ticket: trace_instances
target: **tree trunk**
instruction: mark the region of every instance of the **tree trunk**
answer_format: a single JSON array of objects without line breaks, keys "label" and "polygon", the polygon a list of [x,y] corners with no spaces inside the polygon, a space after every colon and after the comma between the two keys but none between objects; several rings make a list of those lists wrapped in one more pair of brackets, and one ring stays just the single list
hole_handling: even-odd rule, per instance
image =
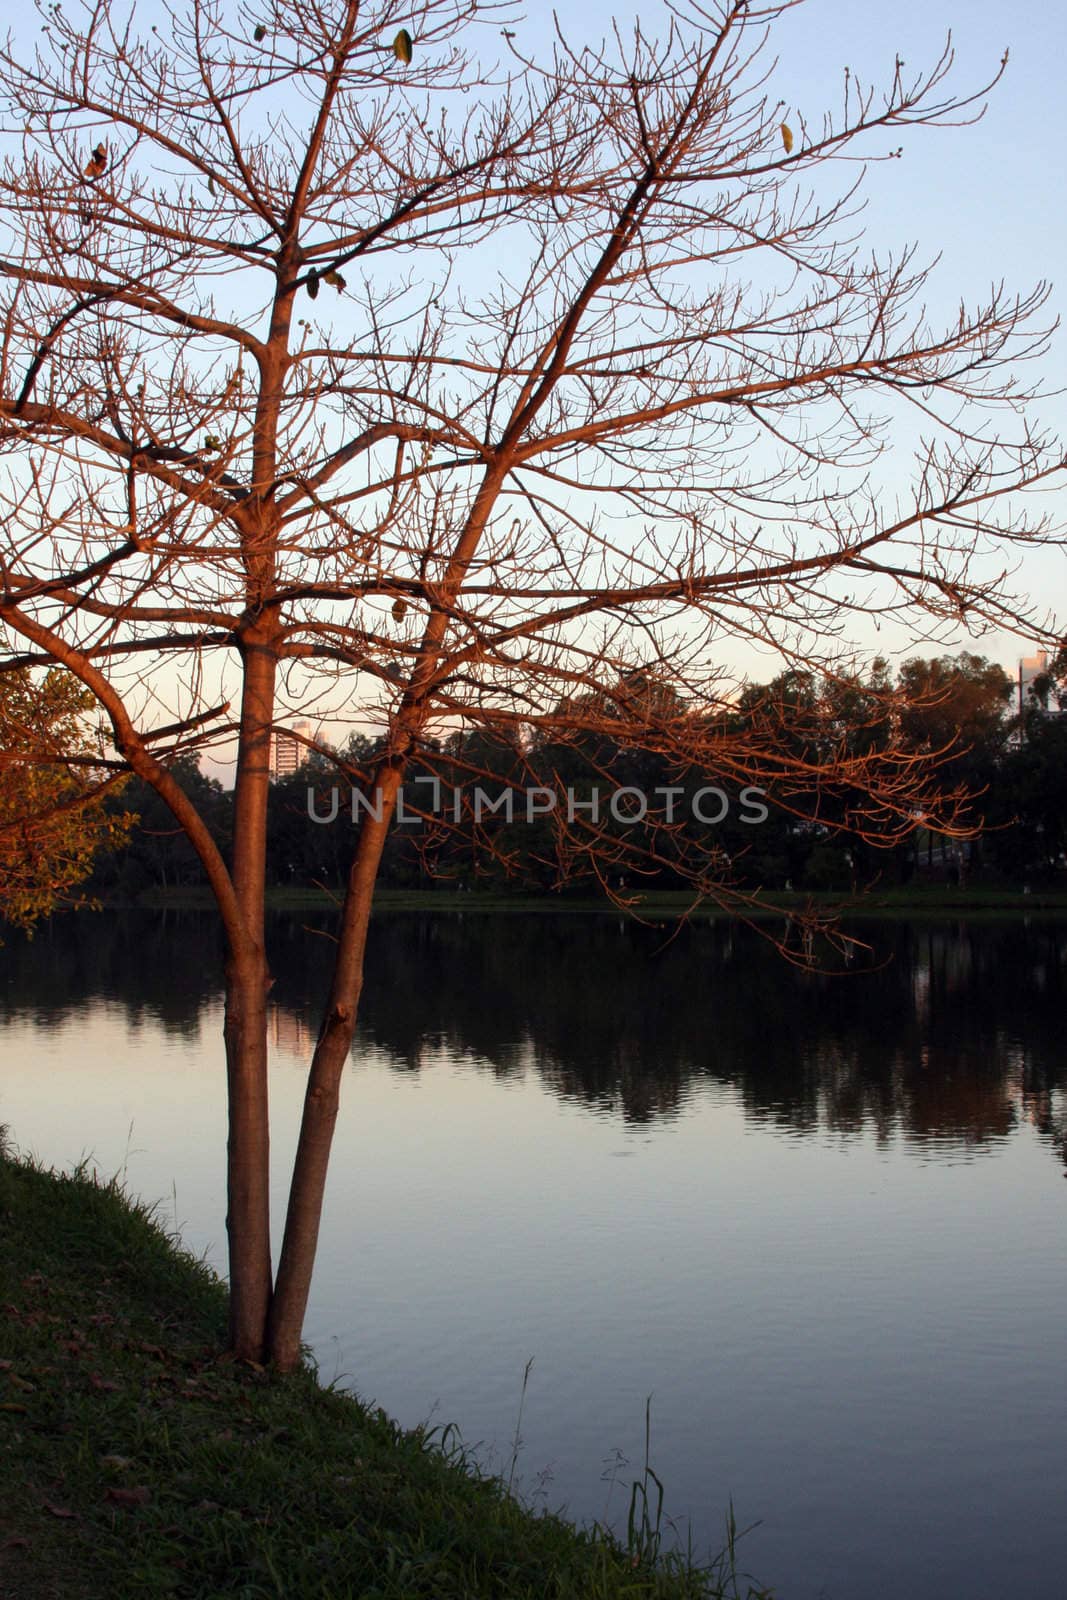
[{"label": "tree trunk", "polygon": [[291,1371],[300,1359],[300,1342],[315,1257],[332,1139],[339,1106],[340,1082],[352,1040],[363,977],[363,964],[374,886],[401,778],[401,766],[388,767],[379,774],[380,818],[366,817],[349,875],[329,1003],[311,1063],[290,1190],[284,1237],[268,1328],[268,1354],[278,1371]]},{"label": "tree trunk", "polygon": [[271,983],[265,952],[264,901],[267,812],[276,663],[272,639],[250,630],[241,642],[244,672],[234,807],[233,882],[246,941],[240,952],[231,948],[227,965],[226,1042],[229,1114],[227,1227],[229,1247],[231,1349],[241,1358],[263,1361],[272,1283],[269,1202],[269,1154],[267,996]]},{"label": "tree trunk", "polygon": [[362,984],[364,954],[374,886],[405,764],[425,721],[425,693],[432,680],[449,623],[452,606],[510,465],[502,449],[488,466],[426,623],[418,659],[391,728],[390,754],[377,772],[378,816],[366,816],[349,875],[330,999],[311,1065],[291,1186],[283,1244],[268,1328],[268,1353],[277,1370],[289,1371],[299,1362],[301,1337],[316,1249],[330,1152],[339,1103],[340,1081],[351,1043]]},{"label": "tree trunk", "polygon": [[269,981],[262,946],[247,957],[228,960],[225,1033],[228,1092],[228,1205],[226,1222],[229,1246],[230,1312],[229,1331],[231,1348],[238,1357],[258,1361],[264,1360],[265,1334],[271,1291],[271,1267],[269,1205],[269,1136],[267,1078],[267,996]]}]

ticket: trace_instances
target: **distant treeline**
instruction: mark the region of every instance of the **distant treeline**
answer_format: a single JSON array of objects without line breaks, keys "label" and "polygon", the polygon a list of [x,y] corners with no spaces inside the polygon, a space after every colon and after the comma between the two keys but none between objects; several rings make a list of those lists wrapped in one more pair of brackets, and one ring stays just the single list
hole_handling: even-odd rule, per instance
[{"label": "distant treeline", "polygon": [[[432,883],[538,892],[595,888],[598,879],[665,890],[692,881],[691,862],[712,843],[748,886],[844,891],[876,880],[886,884],[980,877],[990,882],[1047,884],[1064,871],[1067,838],[1067,660],[1065,651],[1034,685],[1020,716],[1016,687],[1000,667],[972,654],[906,662],[895,679],[908,698],[901,708],[885,710],[884,690],[893,686],[882,662],[865,678],[842,679],[830,687],[796,671],[750,689],[728,712],[735,732],[774,714],[778,738],[816,772],[831,753],[863,753],[891,740],[914,753],[941,752],[935,781],[945,795],[964,788],[972,796],[958,819],[981,830],[976,838],[962,842],[919,828],[888,849],[874,844],[852,820],[864,813],[864,797],[817,779],[809,793],[793,773],[786,794],[767,784],[765,817],[719,774],[678,767],[663,755],[613,742],[609,712],[592,719],[596,731],[563,744],[535,734],[509,744],[469,731],[428,747],[407,777],[408,817],[416,805],[430,812],[436,793],[444,816],[393,823],[379,882],[387,888],[416,888]],[[355,734],[334,760],[315,753],[298,772],[272,785],[268,837],[268,881],[276,886],[343,885],[358,825],[352,821],[352,786],[370,796],[365,778],[379,749],[374,740]],[[104,897],[133,898],[148,890],[192,888],[206,882],[199,861],[155,792],[135,779],[115,803],[140,817],[125,850],[100,860],[89,890]],[[172,767],[225,850],[230,837],[232,795],[184,755]],[[535,785],[575,797],[578,817],[590,818],[593,793],[599,791],[598,830],[559,827],[559,813],[527,815],[527,792]],[[611,812],[607,798],[618,789],[674,792],[670,826],[656,813],[631,821],[640,804],[634,797]],[[514,816],[488,806],[511,787]],[[692,802],[708,786],[721,789],[729,805],[709,795]],[[487,797],[475,816],[475,790]]]}]

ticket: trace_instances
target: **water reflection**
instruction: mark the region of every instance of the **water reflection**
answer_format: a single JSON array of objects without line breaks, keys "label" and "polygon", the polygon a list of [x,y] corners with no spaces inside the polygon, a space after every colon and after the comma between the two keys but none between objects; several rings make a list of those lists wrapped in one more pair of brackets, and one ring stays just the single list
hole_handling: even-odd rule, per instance
[{"label": "water reflection", "polygon": [[[863,924],[882,962],[877,970],[815,978],[789,966],[754,932],[717,923],[689,926],[667,943],[664,933],[612,917],[518,913],[493,916],[396,912],[375,918],[357,1053],[371,1044],[400,1072],[418,1073],[444,1049],[506,1080],[535,1071],[553,1095],[620,1117],[633,1128],[677,1118],[700,1079],[732,1084],[748,1118],[793,1135],[873,1136],[881,1144],[901,1135],[915,1144],[977,1152],[994,1147],[1026,1120],[1067,1163],[1062,1017],[1067,986],[1067,928],[1050,920]],[[177,1038],[198,1037],[205,1010],[220,998],[221,947],[213,919],[194,913],[133,914],[68,917],[41,931],[32,943],[13,936],[1,950],[0,1019],[29,1018],[42,1030],[55,1030],[95,999],[121,1007],[131,1027],[151,1023]],[[274,973],[272,1043],[287,1056],[307,1059],[325,990],[324,919],[285,915],[272,918],[269,939]]]},{"label": "water reflection", "polygon": [[[392,914],[375,920],[361,1028],[337,1136],[306,1334],[328,1378],[344,1376],[409,1427],[434,1415],[507,1459],[526,1360],[537,1357],[523,1423],[525,1487],[550,1468],[553,1500],[580,1518],[605,1515],[605,1455],[643,1459],[645,1398],[653,1392],[653,1456],[682,1529],[691,1518],[697,1553],[717,1544],[725,1505],[761,1522],[744,1561],[791,1600],[915,1600],[1055,1593],[1064,1568],[1064,1187],[1051,1160],[1064,1156],[1063,1005],[1067,926],[1036,921],[862,925],[883,960],[879,970],[836,980],[806,978],[745,929],[690,927],[665,949],[663,934],[603,916]],[[197,1251],[224,1268],[225,1076],[221,1069],[221,950],[210,918],[142,915],[74,918],[0,949],[0,1017],[5,1053],[0,1112],[18,1143],[63,1166],[89,1153],[106,1174],[120,1169]],[[275,1237],[281,1228],[304,1075],[327,979],[322,927],[292,915],[271,921]],[[628,1481],[610,1512],[624,1527]]]}]

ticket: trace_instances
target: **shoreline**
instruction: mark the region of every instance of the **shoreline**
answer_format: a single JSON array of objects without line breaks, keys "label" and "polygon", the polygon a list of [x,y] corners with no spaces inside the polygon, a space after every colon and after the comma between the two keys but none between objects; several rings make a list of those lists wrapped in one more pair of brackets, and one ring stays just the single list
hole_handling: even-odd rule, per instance
[{"label": "shoreline", "polygon": [[[812,910],[846,919],[943,916],[1067,914],[1067,889],[1038,889],[1027,895],[1015,890],[978,886],[965,889],[934,886],[920,890],[888,889],[854,897],[823,891],[809,893],[774,891],[760,897],[760,905],[744,914],[755,919]],[[562,914],[681,918],[689,914],[693,919],[708,920],[737,917],[737,913],[706,902],[690,910],[692,898],[683,891],[637,893],[631,906],[619,906],[601,897],[574,895],[526,895],[442,889],[379,889],[374,898],[374,914],[402,911],[484,914]],[[214,901],[206,888],[149,891],[133,899],[103,900],[102,910],[212,910]],[[265,901],[269,911],[327,910],[340,904],[340,892],[317,888],[268,888]]]},{"label": "shoreline", "polygon": [[699,1566],[679,1550],[660,1555],[659,1524],[642,1521],[625,1542],[601,1528],[576,1526],[563,1514],[529,1510],[466,1452],[452,1427],[404,1430],[381,1410],[320,1381],[310,1360],[286,1377],[225,1353],[225,1284],[120,1187],[85,1172],[54,1173],[13,1155],[0,1141],[0,1206],[6,1245],[0,1264],[0,1458],[8,1461],[0,1520],[0,1591],[25,1600],[124,1600],[164,1594],[194,1600],[276,1594],[311,1600],[434,1600],[446,1594],[473,1600],[751,1600],[771,1600],[736,1573],[730,1519],[723,1554]]}]

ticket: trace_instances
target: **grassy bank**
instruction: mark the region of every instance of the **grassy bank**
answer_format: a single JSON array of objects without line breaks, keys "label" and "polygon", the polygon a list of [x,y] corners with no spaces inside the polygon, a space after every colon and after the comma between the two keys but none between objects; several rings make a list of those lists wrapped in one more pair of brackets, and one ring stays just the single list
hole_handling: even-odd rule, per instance
[{"label": "grassy bank", "polygon": [[730,1560],[700,1571],[677,1557],[653,1564],[657,1536],[647,1517],[635,1517],[628,1548],[602,1533],[580,1531],[558,1517],[528,1512],[443,1438],[405,1431],[349,1396],[321,1387],[310,1368],[284,1380],[220,1355],[225,1318],[225,1290],[210,1272],[176,1247],[144,1209],[86,1175],[54,1176],[0,1153],[0,1471],[0,1591],[7,1600],[112,1600],[149,1596],[369,1600],[544,1600],[610,1596],[677,1600],[762,1594],[729,1574]]}]

